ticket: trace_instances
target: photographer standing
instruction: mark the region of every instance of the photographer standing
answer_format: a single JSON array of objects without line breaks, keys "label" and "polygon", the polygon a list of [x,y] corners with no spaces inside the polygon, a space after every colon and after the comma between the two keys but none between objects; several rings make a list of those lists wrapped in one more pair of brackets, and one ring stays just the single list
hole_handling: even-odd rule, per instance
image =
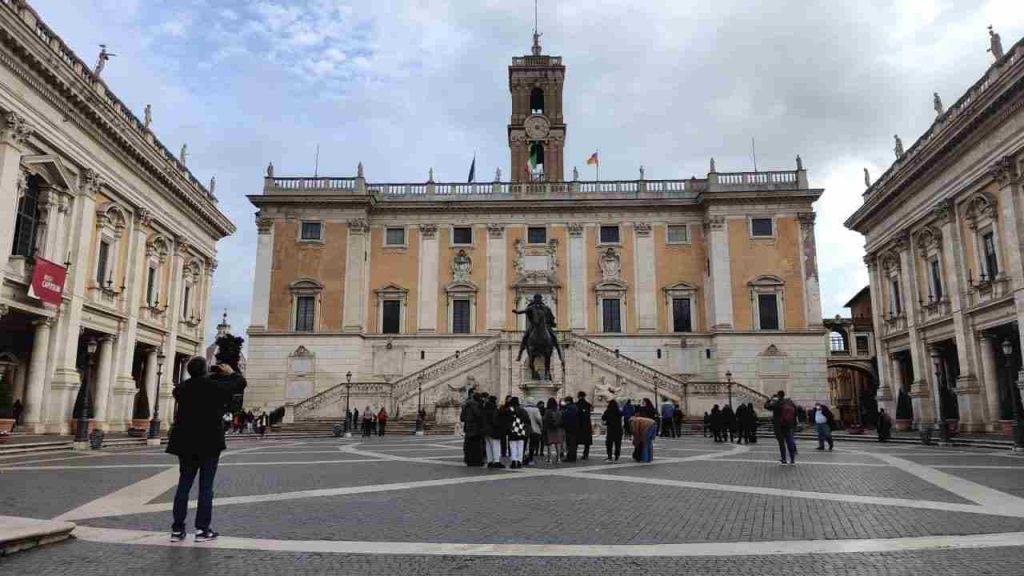
[{"label": "photographer standing", "polygon": [[220,454],[226,447],[221,419],[234,395],[240,394],[246,385],[245,379],[226,364],[213,365],[211,372],[207,372],[206,359],[194,356],[187,364],[188,379],[175,386],[173,393],[177,407],[166,451],[178,456],[180,476],[173,506],[172,543],[184,540],[189,493],[198,472],[199,478],[199,493],[195,525],[196,529],[195,542],[203,542],[215,539],[219,535],[210,528],[212,515],[213,485]]}]

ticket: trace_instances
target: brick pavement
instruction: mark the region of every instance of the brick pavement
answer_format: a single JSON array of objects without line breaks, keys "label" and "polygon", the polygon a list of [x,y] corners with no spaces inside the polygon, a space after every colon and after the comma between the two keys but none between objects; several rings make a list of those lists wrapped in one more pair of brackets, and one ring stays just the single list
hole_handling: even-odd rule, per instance
[{"label": "brick pavement", "polygon": [[[134,531],[102,533],[119,543],[80,540],[4,559],[3,565],[34,574],[146,573],[157,574],[225,572],[305,574],[331,572],[374,574],[482,573],[500,569],[505,574],[589,572],[599,574],[635,569],[684,574],[762,574],[808,572],[816,574],[1024,574],[1024,528],[1024,460],[993,453],[901,446],[857,445],[831,453],[815,453],[812,442],[801,443],[801,464],[794,468],[772,465],[773,443],[739,449],[698,438],[659,441],[654,465],[604,465],[600,442],[588,463],[512,471],[469,469],[456,464],[460,442],[447,438],[389,438],[366,441],[325,439],[234,444],[218,475],[215,527],[238,540],[220,542],[236,549],[204,549],[187,544],[167,546],[169,486],[146,480],[174,466],[174,459],[154,449],[107,451],[96,458],[70,454],[0,460],[0,503],[17,515],[50,518],[133,484],[146,487],[140,500],[113,500],[112,516],[76,520],[81,526],[112,527]],[[828,554],[852,539],[862,539],[869,553]],[[710,556],[719,542],[740,543],[724,557]],[[402,543],[412,543],[421,553],[406,555]],[[969,548],[949,550],[935,546],[957,545],[961,538]],[[1006,538],[1019,538],[1021,546],[1002,547]],[[536,557],[549,552],[577,558]],[[905,544],[922,549],[898,551]],[[775,555],[780,550],[806,554]],[[896,456],[884,461],[871,454]],[[95,541],[95,532],[80,535]]]}]

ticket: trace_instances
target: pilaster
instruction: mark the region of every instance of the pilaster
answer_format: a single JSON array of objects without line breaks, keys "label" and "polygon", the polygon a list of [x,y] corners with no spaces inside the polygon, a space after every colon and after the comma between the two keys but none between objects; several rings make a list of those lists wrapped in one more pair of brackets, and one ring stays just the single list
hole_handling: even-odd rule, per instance
[{"label": "pilaster", "polygon": [[653,236],[651,232],[651,225],[646,222],[637,222],[633,224],[634,238],[635,286],[634,297],[639,331],[649,333],[657,332],[657,313],[656,267],[655,265],[656,255]]},{"label": "pilaster", "polygon": [[417,331],[429,333],[437,332],[439,279],[438,281],[440,248],[437,233],[437,224],[421,224],[419,228],[420,236],[420,250],[417,292],[418,296],[417,319]]},{"label": "pilaster", "polygon": [[29,432],[42,432],[43,414],[43,394],[46,377],[47,364],[50,342],[50,332],[54,322],[47,317],[36,321],[29,367],[29,373],[26,388],[24,407],[24,422]]},{"label": "pilaster", "polygon": [[806,323],[808,327],[818,328],[822,326],[822,314],[820,300],[820,286],[816,259],[815,216],[815,212],[798,213],[801,233],[799,245],[801,256],[801,269],[802,273]]},{"label": "pilaster", "polygon": [[730,262],[728,238],[728,226],[727,219],[723,216],[709,216],[704,221],[706,235],[709,239],[708,243],[710,266],[710,311],[709,326],[711,331],[732,330],[734,326],[733,315]]},{"label": "pilaster", "polygon": [[365,219],[357,218],[348,221],[348,238],[346,250],[346,270],[343,313],[343,332],[362,332],[365,326],[366,316],[366,303],[367,293],[366,286],[368,279],[367,273],[369,245],[369,225]]},{"label": "pilaster", "polygon": [[112,373],[114,336],[107,335],[100,338],[98,353],[97,376],[93,393],[93,413],[98,426],[102,429],[107,430],[106,422],[110,396]]},{"label": "pilaster", "polygon": [[588,328],[586,309],[587,285],[587,270],[585,238],[585,226],[578,222],[570,222],[568,226],[569,237],[568,256],[569,276],[568,274],[570,315],[570,329],[574,331],[586,332]]},{"label": "pilaster", "polygon": [[507,321],[507,309],[506,296],[508,288],[507,273],[507,241],[504,235],[504,224],[488,224],[487,229],[488,233],[486,254],[487,258],[487,284],[486,317],[488,330],[500,331],[504,329]]},{"label": "pilaster", "polygon": [[250,322],[250,330],[259,331],[266,329],[269,315],[271,274],[274,245],[274,227],[273,222],[270,218],[257,217],[256,221],[258,234],[257,239],[257,248]]},{"label": "pilaster", "polygon": [[14,231],[16,220],[14,216],[20,194],[20,186],[23,181],[21,174],[21,159],[27,149],[27,143],[34,130],[28,125],[23,117],[11,111],[4,116],[0,130],[0,210],[6,215],[0,220],[0,270],[7,267],[14,240]]}]

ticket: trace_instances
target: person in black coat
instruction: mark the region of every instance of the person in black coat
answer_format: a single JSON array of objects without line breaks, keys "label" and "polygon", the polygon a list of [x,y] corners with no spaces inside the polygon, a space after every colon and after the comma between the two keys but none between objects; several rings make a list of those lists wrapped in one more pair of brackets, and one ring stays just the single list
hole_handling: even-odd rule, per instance
[{"label": "person in black coat", "polygon": [[246,380],[225,364],[213,366],[213,372],[207,372],[206,359],[196,356],[187,363],[187,371],[190,378],[174,387],[173,394],[177,405],[166,451],[178,456],[180,475],[173,506],[172,542],[184,540],[189,492],[198,472],[199,478],[199,495],[195,522],[197,542],[212,540],[218,536],[211,528],[213,492],[213,485],[220,454],[226,447],[222,418],[233,396],[242,392],[246,386]]},{"label": "person in black coat", "polygon": [[586,393],[580,390],[576,404],[579,422],[579,431],[577,439],[577,443],[583,446],[581,460],[588,460],[590,447],[593,442],[593,436],[591,416],[594,407],[586,399]]},{"label": "person in black coat", "polygon": [[722,426],[722,419],[721,410],[717,404],[715,404],[712,409],[709,416],[711,430],[715,442],[721,442],[722,440],[721,436]]},{"label": "person in black coat", "polygon": [[602,420],[605,424],[606,428],[606,448],[607,456],[606,461],[618,461],[620,455],[623,433],[622,418],[621,411],[616,400],[612,399],[609,403],[606,409],[602,415]]},{"label": "person in black coat", "polygon": [[566,455],[564,461],[569,462],[573,462],[577,461],[577,447],[579,436],[579,424],[580,420],[578,410],[571,396],[565,397],[565,405],[562,410],[562,418],[565,435],[565,445]]},{"label": "person in black coat", "polygon": [[723,429],[722,433],[723,441],[733,442],[736,432],[736,419],[734,411],[730,404],[726,404],[721,413],[722,423]]},{"label": "person in black coat", "polygon": [[484,465],[484,425],[483,406],[481,400],[481,395],[477,393],[472,395],[464,404],[459,418],[463,424],[464,438],[464,461],[466,465],[475,467]]}]

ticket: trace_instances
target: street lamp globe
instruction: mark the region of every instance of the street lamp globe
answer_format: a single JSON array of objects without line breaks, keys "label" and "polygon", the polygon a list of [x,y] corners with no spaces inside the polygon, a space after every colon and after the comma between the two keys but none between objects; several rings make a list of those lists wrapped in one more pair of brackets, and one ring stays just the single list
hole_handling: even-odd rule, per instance
[{"label": "street lamp globe", "polygon": [[1002,342],[1001,347],[1002,351],[1005,357],[1010,357],[1013,352],[1013,346],[1009,339],[1006,339]]},{"label": "street lamp globe", "polygon": [[349,371],[346,374],[346,382],[350,384],[352,379],[353,374],[351,373],[353,372]]},{"label": "street lamp globe", "polygon": [[93,338],[88,341],[87,346],[88,355],[92,355],[96,353],[98,346],[98,344],[95,338]]},{"label": "street lamp globe", "polygon": [[727,371],[725,374],[727,381],[727,382],[731,382],[733,374],[732,375],[731,371]]}]

